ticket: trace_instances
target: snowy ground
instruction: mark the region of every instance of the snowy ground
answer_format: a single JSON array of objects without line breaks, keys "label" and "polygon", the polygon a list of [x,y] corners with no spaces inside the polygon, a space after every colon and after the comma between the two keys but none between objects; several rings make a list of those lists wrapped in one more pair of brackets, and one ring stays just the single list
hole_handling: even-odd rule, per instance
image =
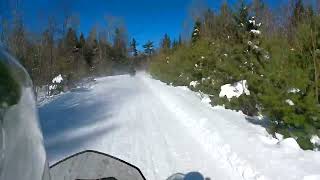
[{"label": "snowy ground", "polygon": [[39,110],[49,160],[51,164],[67,156],[82,150],[91,149],[101,151],[120,158],[139,167],[148,180],[163,180],[172,174],[179,172],[199,171],[214,180],[267,179],[277,180],[302,179],[307,180],[320,179],[320,152],[303,151],[296,146],[294,141],[288,139],[281,142],[269,136],[264,128],[264,122],[246,118],[243,114],[218,107],[211,107],[206,100],[202,100],[197,94],[183,87],[172,87],[152,79],[143,72],[134,77],[124,75],[97,79],[97,84],[90,88],[80,88],[65,94],[50,102],[41,106]]}]

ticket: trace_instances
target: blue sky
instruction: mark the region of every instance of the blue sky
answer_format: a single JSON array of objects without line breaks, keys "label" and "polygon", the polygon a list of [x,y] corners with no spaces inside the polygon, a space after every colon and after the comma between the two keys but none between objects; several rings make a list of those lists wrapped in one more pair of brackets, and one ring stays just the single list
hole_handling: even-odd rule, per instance
[{"label": "blue sky", "polygon": [[[78,31],[87,34],[93,26],[97,26],[102,29],[106,27],[106,22],[105,17],[117,17],[117,20],[122,22],[127,28],[129,37],[135,37],[140,45],[144,44],[147,40],[151,40],[158,44],[164,33],[168,33],[171,38],[177,38],[181,34],[185,37],[190,29],[191,25],[191,12],[206,6],[217,10],[225,0],[203,0],[196,4],[194,0],[68,0],[31,0],[25,1],[21,0],[21,6],[25,23],[28,29],[32,31],[41,31],[45,25],[48,16],[52,16],[61,21],[65,12],[71,13],[79,17],[80,22],[79,23]],[[0,6],[4,7],[11,4],[3,1]],[[269,0],[270,4],[274,5],[278,0]],[[237,0],[228,0],[231,5]]]}]

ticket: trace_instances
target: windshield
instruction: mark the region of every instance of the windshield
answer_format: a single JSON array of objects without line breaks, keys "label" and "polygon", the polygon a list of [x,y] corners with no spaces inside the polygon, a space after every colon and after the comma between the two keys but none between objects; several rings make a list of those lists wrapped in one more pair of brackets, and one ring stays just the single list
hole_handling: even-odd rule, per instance
[{"label": "windshield", "polygon": [[[35,97],[36,106],[17,106],[18,110],[11,112],[13,116],[20,116],[30,109],[34,114],[30,119],[39,119],[41,133],[36,130],[29,132],[38,122],[30,124],[25,120],[21,127],[13,127],[10,132],[21,131],[25,134],[11,140],[17,144],[26,143],[16,157],[29,164],[48,161],[49,167],[72,155],[89,150],[97,151],[138,167],[146,179],[164,180],[175,174],[181,179],[189,172],[198,172],[209,179],[289,179],[320,179],[320,73],[320,2],[315,0],[235,0],[231,1],[221,0],[107,0],[50,1],[46,0],[1,0],[0,5],[0,45],[17,59],[28,75],[17,75],[20,79],[8,78],[0,63],[0,103],[7,101],[12,104],[19,102],[10,95],[19,95],[21,100]],[[81,165],[72,168],[77,170],[74,178],[85,179],[86,160],[70,161],[66,166]],[[6,148],[2,148],[0,139],[0,171],[10,171],[15,172],[19,169],[17,163],[5,170],[1,168],[2,156]],[[43,143],[45,149],[37,151],[28,149],[35,142]],[[59,171],[53,169],[54,177],[62,178],[61,171],[69,172],[65,166],[59,166]],[[46,155],[37,160],[28,155],[27,151]],[[12,126],[2,124],[4,131]],[[42,169],[34,168],[36,172],[44,173]],[[27,144],[21,136],[31,141]],[[26,165],[20,165],[26,169],[31,168]],[[32,81],[26,80],[29,75]]]},{"label": "windshield", "polygon": [[[37,119],[37,114],[33,113],[36,111],[36,105],[33,100],[34,96],[33,94],[32,83],[29,77],[22,67],[7,53],[0,48],[0,179],[23,179],[46,180],[47,175],[44,168],[46,164],[46,154],[42,144],[42,136]],[[26,171],[26,167],[29,166],[33,167]]]}]

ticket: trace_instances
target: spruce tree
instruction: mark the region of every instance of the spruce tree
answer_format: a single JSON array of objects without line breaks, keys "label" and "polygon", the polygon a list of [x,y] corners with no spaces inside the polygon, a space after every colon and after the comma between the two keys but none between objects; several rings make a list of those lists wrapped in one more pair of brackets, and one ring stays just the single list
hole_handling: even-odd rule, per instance
[{"label": "spruce tree", "polygon": [[179,47],[179,42],[177,40],[173,40],[172,45],[172,49],[175,50]]},{"label": "spruce tree", "polygon": [[153,54],[154,50],[154,46],[152,41],[149,40],[146,42],[147,43],[143,45],[144,50],[145,54],[148,54],[146,55],[151,56]]},{"label": "spruce tree", "polygon": [[116,28],[115,31],[113,42],[114,52],[115,50],[115,55],[117,60],[124,60],[127,55],[127,46],[125,34],[124,30],[120,28]]},{"label": "spruce tree", "polygon": [[295,26],[297,26],[302,20],[303,22],[303,20],[305,16],[305,8],[302,0],[295,0],[294,3],[294,9],[291,21],[292,21],[291,23]]},{"label": "spruce tree", "polygon": [[165,34],[163,39],[162,40],[161,45],[160,43],[161,47],[161,50],[166,53],[171,49],[171,41],[169,36],[167,35],[169,34]]},{"label": "spruce tree", "polygon": [[65,46],[69,54],[71,52],[76,52],[77,50],[78,40],[75,30],[71,28],[69,28],[66,35],[65,42]]},{"label": "spruce tree", "polygon": [[79,39],[79,45],[78,45],[80,49],[81,47],[81,49],[85,47],[85,42],[86,44],[85,39],[85,38],[83,34],[84,33],[81,33]]},{"label": "spruce tree", "polygon": [[130,49],[131,51],[133,56],[136,57],[138,56],[137,43],[135,39],[134,37],[130,43]]},{"label": "spruce tree", "polygon": [[240,0],[239,3],[240,3],[239,8],[237,12],[235,12],[234,17],[237,27],[238,27],[236,31],[236,38],[238,42],[243,43],[245,42],[246,38],[246,32],[248,31],[249,21],[249,13],[248,8],[244,1],[242,0]]},{"label": "spruce tree", "polygon": [[192,34],[191,39],[193,44],[197,42],[200,38],[201,34],[201,23],[198,19],[195,23]]},{"label": "spruce tree", "polygon": [[178,44],[180,46],[183,44],[181,35],[179,35]]}]

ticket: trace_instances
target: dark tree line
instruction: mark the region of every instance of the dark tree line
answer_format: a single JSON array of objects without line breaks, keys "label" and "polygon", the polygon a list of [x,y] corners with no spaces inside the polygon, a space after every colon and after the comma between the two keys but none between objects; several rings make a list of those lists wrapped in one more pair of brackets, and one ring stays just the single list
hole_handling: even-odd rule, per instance
[{"label": "dark tree line", "polygon": [[[0,15],[0,41],[4,47],[16,57],[26,69],[29,73],[33,81],[36,88],[50,85],[53,78],[60,74],[64,77],[64,88],[68,89],[71,88],[80,80],[87,77],[126,73],[135,68],[139,69],[145,66],[146,58],[153,53],[153,42],[149,41],[144,45],[145,51],[140,53],[137,48],[138,43],[134,38],[128,43],[127,29],[122,25],[112,25],[102,28],[92,27],[90,31],[86,35],[78,29],[78,25],[81,20],[77,17],[66,13],[65,18],[59,21],[52,17],[47,18],[45,27],[41,27],[42,31],[40,32],[34,29],[27,29],[25,25],[23,14],[18,7],[20,1],[14,1],[14,8],[5,10],[9,12],[5,15]],[[108,19],[108,23],[112,23],[113,19]]]}]

